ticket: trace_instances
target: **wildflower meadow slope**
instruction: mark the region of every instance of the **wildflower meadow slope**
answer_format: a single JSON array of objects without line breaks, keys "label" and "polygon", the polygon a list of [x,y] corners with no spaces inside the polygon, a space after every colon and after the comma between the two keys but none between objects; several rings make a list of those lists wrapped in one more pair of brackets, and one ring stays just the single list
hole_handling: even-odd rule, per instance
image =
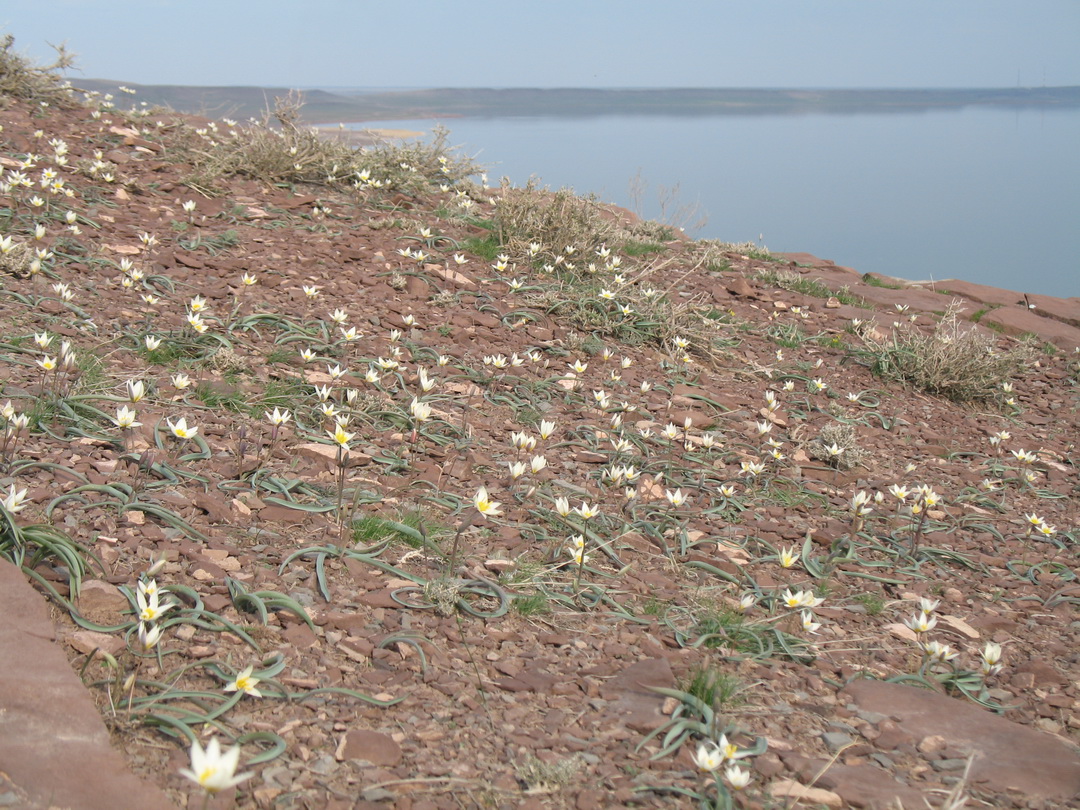
[{"label": "wildflower meadow slope", "polygon": [[447,138],[357,146],[309,130],[298,99],[282,99],[263,121],[206,120],[63,87],[53,71],[18,62],[8,46],[4,64],[19,81],[0,84],[0,551],[52,605],[57,637],[130,767],[184,807],[208,798],[215,807],[853,807],[1064,807],[1080,792],[1077,529],[1080,362],[1067,302],[1049,299],[1023,311],[1046,332],[1008,337],[1012,303],[984,305],[977,295],[869,278],[808,257],[779,257],[756,245],[689,241],[675,229],[568,191],[493,185]]}]

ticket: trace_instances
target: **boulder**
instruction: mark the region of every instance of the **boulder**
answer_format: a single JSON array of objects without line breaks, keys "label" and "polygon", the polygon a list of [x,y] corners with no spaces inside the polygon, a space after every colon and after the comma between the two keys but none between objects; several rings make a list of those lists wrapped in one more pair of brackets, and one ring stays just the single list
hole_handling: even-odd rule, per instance
[{"label": "boulder", "polygon": [[917,739],[940,735],[947,747],[974,756],[969,776],[971,785],[976,789],[1002,792],[1015,791],[1046,801],[1066,802],[1080,797],[1080,758],[1075,751],[1052,736],[1008,720],[972,703],[927,690],[904,685],[864,679],[849,684],[842,693],[863,711],[879,712],[892,718],[900,728]]}]

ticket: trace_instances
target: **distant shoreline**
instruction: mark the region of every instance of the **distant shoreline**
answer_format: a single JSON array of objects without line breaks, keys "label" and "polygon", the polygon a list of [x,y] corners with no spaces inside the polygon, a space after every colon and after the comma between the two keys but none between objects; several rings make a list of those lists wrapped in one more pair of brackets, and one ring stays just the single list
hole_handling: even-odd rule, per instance
[{"label": "distant shoreline", "polygon": [[[873,89],[668,88],[646,89],[550,88],[446,88],[378,91],[341,89],[304,91],[303,118],[310,124],[358,123],[388,120],[532,116],[662,115],[702,116],[804,114],[808,113],[849,114],[863,112],[903,112],[983,106],[1014,108],[1068,108],[1080,106],[1080,86],[1027,88]],[[206,87],[159,85],[125,85],[137,91],[133,100],[212,117],[262,117],[275,98],[289,94],[289,88],[253,87]],[[119,81],[87,79],[76,82],[80,89],[118,93]]]},{"label": "distant shoreline", "polygon": [[344,128],[341,124],[333,125],[322,123],[314,125],[322,136],[343,138],[350,143],[357,146],[365,146],[379,141],[401,139],[419,138],[427,135],[426,131],[420,130],[363,126],[359,128],[352,128],[349,124],[364,124],[368,122],[344,122]]}]

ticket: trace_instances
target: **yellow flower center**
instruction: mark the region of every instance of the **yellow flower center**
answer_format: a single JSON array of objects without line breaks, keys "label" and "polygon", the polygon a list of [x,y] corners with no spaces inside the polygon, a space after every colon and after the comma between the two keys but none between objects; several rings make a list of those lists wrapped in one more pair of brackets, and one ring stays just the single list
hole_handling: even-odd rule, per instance
[{"label": "yellow flower center", "polygon": [[209,784],[213,779],[218,769],[216,766],[211,765],[204,768],[198,773],[198,781],[201,786],[211,794],[216,793],[219,788],[213,787]]}]

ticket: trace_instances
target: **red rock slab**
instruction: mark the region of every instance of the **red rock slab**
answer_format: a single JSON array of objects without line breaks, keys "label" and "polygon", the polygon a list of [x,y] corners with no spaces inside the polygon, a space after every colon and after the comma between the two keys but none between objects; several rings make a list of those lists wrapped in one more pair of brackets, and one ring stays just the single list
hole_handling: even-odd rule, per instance
[{"label": "red rock slab", "polygon": [[860,285],[852,291],[870,303],[895,309],[895,305],[904,305],[909,307],[912,312],[941,312],[947,310],[951,304],[957,303],[960,307],[959,311],[962,317],[969,317],[979,309],[978,305],[960,296],[938,293],[919,287],[909,287],[897,289]]},{"label": "red rock slab", "polygon": [[1034,334],[1041,340],[1052,343],[1060,348],[1071,349],[1080,345],[1080,328],[1040,315],[1038,310],[1032,310],[1025,307],[1002,307],[986,313],[980,321],[980,324],[996,324],[1004,332],[1011,335]]},{"label": "red rock slab", "polygon": [[815,784],[820,787],[824,788],[840,796],[850,807],[877,810],[894,807],[917,808],[923,805],[924,793],[917,789],[897,782],[889,772],[865,763],[864,765],[834,765],[827,770]]},{"label": "red rock slab", "polygon": [[648,688],[654,686],[674,688],[674,676],[667,658],[647,658],[629,665],[601,686],[601,693],[604,698],[613,701],[612,713],[614,720],[638,731],[650,732],[656,729],[667,719],[662,710],[664,696]]},{"label": "red rock slab", "polygon": [[173,810],[174,806],[162,791],[129,773],[120,754],[111,747],[107,730],[91,698],[54,639],[54,630],[45,600],[28,583],[20,570],[6,561],[0,560],[0,647],[0,767],[17,794],[27,802],[20,807],[44,810],[56,807],[103,810],[136,806],[142,810]]},{"label": "red rock slab", "polygon": [[833,261],[820,259],[812,254],[804,252],[782,252],[774,255],[782,257],[790,261],[800,265],[816,267],[826,265],[834,265]]},{"label": "red rock slab", "polygon": [[845,304],[841,304],[840,306],[826,309],[829,315],[843,323],[845,327],[851,321],[857,319],[867,323],[872,321],[880,327],[885,327],[891,324],[894,319],[889,313]]},{"label": "red rock slab", "polygon": [[1080,327],[1080,297],[1061,298],[1037,294],[1028,296],[1028,303],[1034,307],[1036,312],[1046,317],[1061,321],[1072,326]]},{"label": "red rock slab", "polygon": [[832,264],[816,265],[810,268],[800,267],[790,268],[795,272],[811,280],[817,280],[833,289],[838,289],[842,287],[852,287],[861,284],[862,276],[855,270],[842,266]]},{"label": "red rock slab", "polygon": [[1062,298],[1040,294],[1031,294],[958,280],[941,281],[938,286],[951,292],[990,306],[1032,306],[1038,314],[1075,326],[1080,327],[1080,297]]},{"label": "red rock slab", "polygon": [[375,765],[392,766],[396,765],[402,760],[402,751],[396,742],[389,736],[378,732],[361,729],[350,729],[340,740],[334,757],[339,761],[350,760],[360,760],[370,762]]},{"label": "red rock slab", "polygon": [[864,679],[854,681],[844,688],[844,694],[864,710],[888,715],[917,740],[936,735],[943,737],[948,747],[975,754],[970,773],[971,784],[976,789],[988,789],[1002,792],[1019,791],[1031,797],[1055,801],[1074,799],[1080,795],[1080,756],[1055,738],[1026,726],[1015,723],[968,702],[916,687]]},{"label": "red rock slab", "polygon": [[936,286],[955,294],[969,299],[978,303],[993,307],[1024,305],[1024,294],[1014,291],[960,280],[950,279],[936,283]]}]

